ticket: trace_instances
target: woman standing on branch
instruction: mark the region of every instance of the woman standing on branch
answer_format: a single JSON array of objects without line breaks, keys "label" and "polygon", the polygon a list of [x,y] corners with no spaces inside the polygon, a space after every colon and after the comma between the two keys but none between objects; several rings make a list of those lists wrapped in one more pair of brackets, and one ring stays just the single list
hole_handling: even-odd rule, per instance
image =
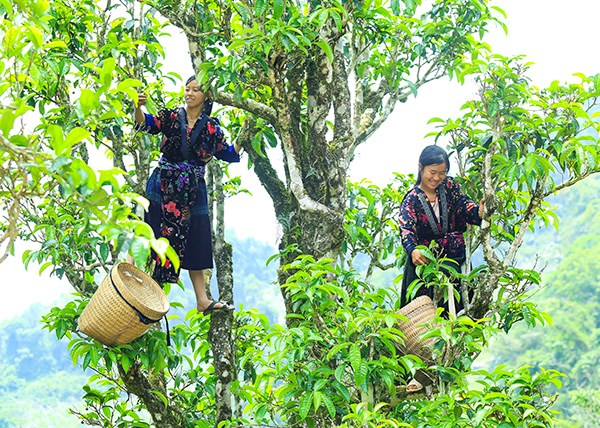
[{"label": "woman standing on branch", "polygon": [[[206,291],[206,282],[203,270],[213,268],[211,233],[208,211],[207,189],[204,177],[206,163],[214,157],[229,162],[239,162],[240,146],[227,144],[218,120],[211,117],[212,101],[199,88],[196,79],[193,75],[185,83],[185,106],[177,109],[163,109],[155,116],[144,112],[141,108],[146,102],[147,97],[143,94],[138,94],[138,104],[135,108],[135,121],[139,129],[155,134],[162,133],[161,156],[158,165],[149,178],[146,189],[146,195],[151,205],[144,219],[152,226],[156,237],[165,237],[179,256],[181,268],[189,270],[197,301],[197,310],[207,314],[217,310],[232,311],[233,307],[227,303],[209,300]],[[179,274],[168,258],[163,265],[158,256],[154,255],[156,262],[153,277],[159,283],[178,282]]]},{"label": "woman standing on branch", "polygon": [[[465,261],[465,242],[463,234],[467,228],[467,224],[480,225],[483,211],[483,199],[478,205],[462,193],[459,186],[452,178],[447,176],[449,169],[449,161],[447,153],[438,146],[433,145],[425,147],[419,158],[417,183],[405,196],[401,206],[400,221],[402,244],[408,256],[405,266],[401,296],[401,306],[405,306],[409,300],[407,294],[408,287],[417,278],[416,266],[428,264],[429,260],[416,247],[420,245],[428,247],[433,240],[437,243],[439,252],[437,256],[451,259],[457,263],[452,265],[458,272]],[[414,296],[427,295],[433,299],[433,287],[421,287]],[[464,305],[461,298],[455,307],[457,313],[463,309]]]}]

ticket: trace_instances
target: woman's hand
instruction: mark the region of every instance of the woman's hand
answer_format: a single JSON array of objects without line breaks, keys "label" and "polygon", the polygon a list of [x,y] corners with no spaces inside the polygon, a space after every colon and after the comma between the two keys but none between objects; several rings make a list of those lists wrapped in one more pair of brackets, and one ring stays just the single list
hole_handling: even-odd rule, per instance
[{"label": "woman's hand", "polygon": [[411,257],[412,261],[415,266],[427,264],[429,263],[429,261],[418,249],[414,249],[411,253]]},{"label": "woman's hand", "polygon": [[137,107],[141,107],[145,105],[147,100],[147,96],[146,95],[142,93],[138,93],[138,102],[136,106]]}]

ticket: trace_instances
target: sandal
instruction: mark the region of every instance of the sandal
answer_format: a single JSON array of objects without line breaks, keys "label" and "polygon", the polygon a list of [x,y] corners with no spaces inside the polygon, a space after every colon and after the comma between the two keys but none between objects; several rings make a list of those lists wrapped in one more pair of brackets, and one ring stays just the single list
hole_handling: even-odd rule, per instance
[{"label": "sandal", "polygon": [[415,379],[413,378],[406,386],[406,392],[409,393],[414,393],[419,391],[423,389],[423,385]]},{"label": "sandal", "polygon": [[[230,312],[234,310],[235,308],[227,303],[226,302],[218,301],[212,301],[207,308],[203,311],[202,311],[204,315],[210,315],[212,312],[217,311],[221,311]],[[221,304],[221,306],[217,307],[214,306],[218,304]]]}]

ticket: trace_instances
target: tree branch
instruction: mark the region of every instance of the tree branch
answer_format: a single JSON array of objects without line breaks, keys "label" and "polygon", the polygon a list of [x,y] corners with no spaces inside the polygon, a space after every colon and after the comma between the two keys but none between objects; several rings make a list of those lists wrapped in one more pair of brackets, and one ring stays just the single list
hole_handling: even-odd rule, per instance
[{"label": "tree branch", "polygon": [[166,398],[168,394],[164,385],[164,381],[161,377],[155,378],[156,382],[150,382],[150,379],[142,373],[140,367],[136,364],[131,367],[126,373],[122,366],[118,365],[119,372],[128,392],[130,392],[138,396],[145,405],[153,420],[157,425],[165,428],[179,428],[183,426],[185,418],[181,413],[178,408],[164,404],[162,400],[154,391],[158,389]]},{"label": "tree branch", "polygon": [[347,152],[352,146],[352,138],[351,117],[348,113],[352,109],[350,91],[348,85],[349,80],[345,56],[343,50],[343,46],[340,39],[334,49],[333,72],[332,87],[334,111],[334,118],[335,122],[333,140],[334,144],[338,144]]},{"label": "tree branch", "polygon": [[256,152],[252,146],[251,141],[256,132],[255,130],[256,120],[252,117],[247,119],[240,133],[237,138],[237,144],[241,146],[248,155],[254,167],[254,171],[262,185],[272,199],[275,212],[278,217],[287,217],[292,209],[291,204],[290,196],[284,184],[278,177],[277,171],[273,167],[269,158]]},{"label": "tree branch", "polygon": [[213,94],[214,99],[217,103],[241,109],[249,112],[268,121],[272,126],[276,127],[277,123],[277,113],[274,109],[264,104],[251,99],[246,99],[242,102],[236,101],[233,95],[222,91],[215,91]]}]

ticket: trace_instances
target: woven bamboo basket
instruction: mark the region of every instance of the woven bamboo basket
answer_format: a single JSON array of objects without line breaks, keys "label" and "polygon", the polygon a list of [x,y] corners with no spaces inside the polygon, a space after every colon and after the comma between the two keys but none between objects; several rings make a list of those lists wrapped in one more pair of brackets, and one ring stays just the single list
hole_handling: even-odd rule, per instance
[{"label": "woven bamboo basket", "polygon": [[128,343],[145,333],[153,324],[159,321],[168,311],[170,306],[166,295],[159,285],[148,275],[130,263],[119,263],[113,267],[100,285],[79,317],[78,326],[80,331],[106,345],[111,346]]},{"label": "woven bamboo basket", "polygon": [[421,336],[432,328],[432,321],[436,315],[436,311],[433,302],[430,297],[424,295],[416,298],[400,309],[398,313],[406,317],[408,321],[401,321],[398,328],[403,332],[406,337],[404,345],[399,347],[400,351],[406,354],[411,354],[419,356],[425,362],[432,363],[432,352],[435,342],[435,338],[420,339]]}]

